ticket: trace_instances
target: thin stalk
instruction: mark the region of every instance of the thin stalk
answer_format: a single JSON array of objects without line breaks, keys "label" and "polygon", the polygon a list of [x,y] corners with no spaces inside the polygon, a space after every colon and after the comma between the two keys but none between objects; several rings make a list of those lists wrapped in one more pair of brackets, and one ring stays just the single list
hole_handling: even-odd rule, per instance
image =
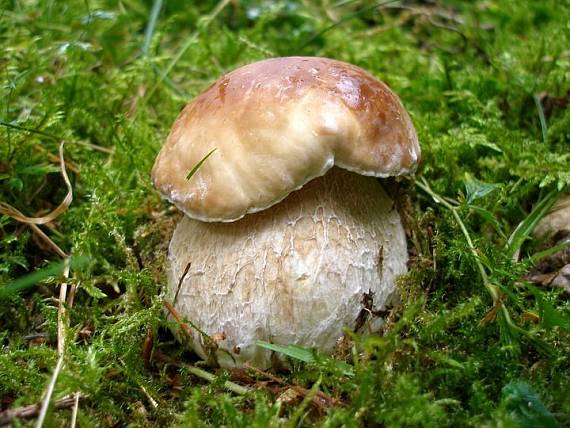
[{"label": "thin stalk", "polygon": [[[206,371],[191,365],[183,365],[187,370],[194,375],[210,382],[214,382],[217,378],[216,376]],[[244,395],[250,392],[250,389],[239,385],[233,382],[229,381],[225,381],[223,385],[226,389],[239,395]]]},{"label": "thin stalk", "polygon": [[489,281],[488,276],[481,262],[475,246],[465,225],[461,219],[457,211],[457,207],[453,206],[443,198],[433,191],[424,179],[422,179],[423,183],[416,182],[417,186],[419,187],[431,196],[436,202],[441,204],[451,211],[463,234],[468,244],[470,251],[475,256],[475,261],[484,285],[492,297],[494,305],[499,301],[499,294],[495,286]]},{"label": "thin stalk", "polygon": [[162,7],[162,0],[155,0],[152,8],[148,24],[146,28],[145,33],[144,41],[142,49],[144,55],[147,55],[152,39],[158,18],[159,13]]},{"label": "thin stalk", "polygon": [[539,97],[535,94],[533,94],[533,99],[535,103],[537,110],[539,118],[539,120],[541,128],[542,140],[545,145],[547,142],[547,127],[546,120],[543,107]]},{"label": "thin stalk", "polygon": [[64,261],[64,275],[65,279],[60,286],[58,317],[58,337],[57,346],[58,360],[42,402],[41,409],[36,424],[36,428],[42,428],[58,377],[64,365],[65,347],[65,338],[68,321],[68,317],[66,309],[67,291],[67,281],[69,277],[70,267],[70,259],[68,256]]},{"label": "thin stalk", "polygon": [[[15,419],[25,419],[34,417],[38,415],[41,407],[41,403],[34,404],[7,410],[0,412],[0,426],[7,426]],[[55,409],[63,409],[76,406],[76,402],[83,397],[78,393],[74,394],[68,395],[54,402],[52,407]]]},{"label": "thin stalk", "polygon": [[75,428],[77,419],[79,404],[80,394],[75,392],[74,397],[74,404],[72,410],[71,420],[70,424],[70,428]]},{"label": "thin stalk", "polygon": [[36,422],[36,428],[42,428],[47,412],[55,386],[58,377],[61,370],[63,366],[64,360],[64,354],[60,354],[55,368],[47,388],[45,396],[42,402],[41,409],[38,418]]},{"label": "thin stalk", "polygon": [[357,17],[362,14],[377,8],[381,8],[392,3],[400,2],[398,0],[387,0],[387,1],[375,3],[374,4],[363,7],[355,12],[349,13],[343,16],[336,22],[331,25],[326,27],[322,30],[314,34],[306,40],[304,44],[300,46],[301,49],[306,47],[313,41],[319,37],[327,32],[352,19]]}]

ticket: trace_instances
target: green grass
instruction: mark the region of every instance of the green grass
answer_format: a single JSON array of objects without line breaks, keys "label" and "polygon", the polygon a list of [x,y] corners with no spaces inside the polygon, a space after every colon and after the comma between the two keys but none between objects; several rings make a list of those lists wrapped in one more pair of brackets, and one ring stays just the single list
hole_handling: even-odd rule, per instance
[{"label": "green grass", "polygon": [[[0,199],[30,217],[44,215],[59,205],[68,193],[58,164],[58,148],[62,140],[74,201],[50,226],[38,226],[66,253],[77,257],[68,282],[78,290],[70,311],[65,364],[55,385],[54,400],[79,391],[78,423],[82,426],[336,426],[559,426],[570,425],[569,298],[562,289],[533,287],[521,279],[532,267],[538,246],[526,237],[544,205],[570,186],[570,26],[570,4],[565,0],[524,1],[506,0],[389,3],[379,10],[369,1],[183,2],[152,1],[0,1]],[[185,103],[227,71],[258,59],[286,55],[328,56],[357,64],[384,80],[399,94],[414,120],[424,152],[416,186],[409,184],[411,269],[400,284],[405,303],[394,318],[392,329],[382,337],[357,338],[343,357],[346,364],[317,356],[294,361],[291,373],[279,373],[285,384],[269,383],[262,375],[219,372],[214,382],[207,382],[188,371],[197,358],[170,335],[161,300],[164,284],[162,261],[176,215],[153,189],[148,173],[175,117]],[[40,402],[57,362],[57,297],[62,278],[61,258],[31,228],[5,215],[0,218],[0,411]],[[69,422],[72,409],[48,410],[46,423],[58,426]],[[289,404],[276,400],[291,384],[311,392]],[[245,395],[228,391],[224,385],[229,379],[254,389]],[[322,392],[331,400],[320,406],[309,400]],[[538,315],[536,322],[528,321],[528,313]],[[142,357],[151,348],[153,358]]]}]

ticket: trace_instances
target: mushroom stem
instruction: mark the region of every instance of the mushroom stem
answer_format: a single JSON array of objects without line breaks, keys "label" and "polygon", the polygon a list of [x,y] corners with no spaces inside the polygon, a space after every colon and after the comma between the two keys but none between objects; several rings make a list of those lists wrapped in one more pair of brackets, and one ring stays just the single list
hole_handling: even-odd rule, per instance
[{"label": "mushroom stem", "polygon": [[[395,278],[406,271],[407,254],[405,235],[397,210],[377,179],[333,168],[325,176],[315,179],[277,205],[233,223],[205,223],[184,217],[176,228],[169,249],[169,285],[172,296],[179,292],[175,308],[207,334],[224,333],[216,351],[219,364],[225,367],[242,366],[247,362],[265,369],[273,364],[270,351],[255,346],[256,340],[318,348],[320,352],[331,353],[344,328],[377,331],[383,323],[377,312],[391,305],[396,297]],[[202,344],[200,334],[193,331],[194,349],[205,359],[211,345]],[[179,287],[179,281],[190,262],[190,267]]]}]

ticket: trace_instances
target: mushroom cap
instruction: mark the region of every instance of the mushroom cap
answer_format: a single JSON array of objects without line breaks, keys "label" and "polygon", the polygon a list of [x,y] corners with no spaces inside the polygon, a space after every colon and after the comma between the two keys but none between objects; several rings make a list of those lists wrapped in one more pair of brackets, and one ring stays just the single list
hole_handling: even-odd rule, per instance
[{"label": "mushroom cap", "polygon": [[[414,171],[419,161],[420,151],[417,136],[409,116],[396,95],[383,83],[359,67],[332,59],[312,57],[286,57],[265,60],[244,66],[227,74],[190,102],[179,115],[154,164],[152,178],[157,189],[189,217],[203,221],[235,221],[247,214],[263,210],[282,200],[290,193],[316,177],[324,175],[333,165],[365,175],[380,177],[395,176]],[[187,179],[189,172],[214,149],[214,151],[191,178]]]}]

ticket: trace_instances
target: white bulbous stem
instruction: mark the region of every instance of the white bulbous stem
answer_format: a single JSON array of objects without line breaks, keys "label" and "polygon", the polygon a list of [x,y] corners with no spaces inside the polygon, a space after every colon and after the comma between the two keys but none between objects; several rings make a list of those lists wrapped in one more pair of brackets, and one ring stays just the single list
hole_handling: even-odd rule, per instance
[{"label": "white bulbous stem", "polygon": [[[405,235],[397,210],[377,179],[334,168],[324,176],[313,180],[278,204],[262,212],[249,215],[235,223],[204,223],[184,217],[176,228],[169,249],[169,292],[177,311],[208,335],[223,333],[225,339],[218,342],[217,359],[222,367],[240,367],[246,362],[265,369],[271,365],[271,352],[255,345],[257,339],[284,345],[293,344],[317,349],[320,353],[332,353],[345,328],[353,329],[362,327],[372,331],[379,329],[383,320],[375,313],[391,305],[396,297],[396,277],[406,272],[407,253]],[[194,332],[194,348],[201,357],[207,358],[207,351],[199,332]]]}]

